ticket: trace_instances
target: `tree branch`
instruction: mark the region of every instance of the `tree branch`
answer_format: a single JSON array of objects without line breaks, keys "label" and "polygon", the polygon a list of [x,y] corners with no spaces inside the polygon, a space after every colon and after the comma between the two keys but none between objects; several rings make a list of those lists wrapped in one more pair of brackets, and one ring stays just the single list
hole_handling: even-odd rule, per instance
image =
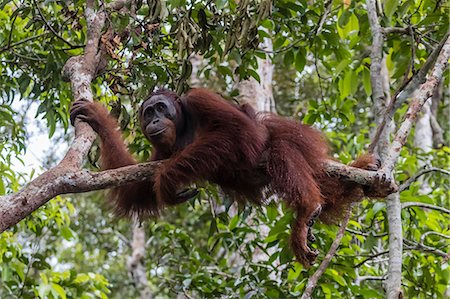
[{"label": "tree branch", "polygon": [[[17,223],[49,200],[58,195],[72,193],[79,193],[109,188],[118,186],[133,182],[140,182],[150,180],[153,176],[155,171],[163,161],[150,162],[97,172],[80,169],[82,165],[84,153],[87,145],[91,144],[93,141],[85,136],[78,136],[74,141],[66,156],[59,165],[49,170],[38,177],[16,193],[4,196],[0,196],[0,233]],[[377,184],[380,173],[372,171],[368,171],[340,164],[334,161],[329,161],[326,166],[326,171],[334,175],[342,177],[345,180],[354,181],[360,184],[367,185],[373,185]]]},{"label": "tree branch", "polygon": [[83,169],[79,170],[73,167],[68,167],[63,161],[59,165],[44,173],[16,193],[0,197],[0,232],[2,232],[20,221],[49,200],[58,195],[72,193],[78,193],[103,189],[123,185],[131,182],[144,181],[152,178],[155,170],[161,162],[152,162],[124,167],[112,170],[107,170],[100,172],[93,172]]},{"label": "tree branch", "polygon": [[328,251],[319,267],[316,271],[308,280],[305,290],[302,295],[300,299],[306,299],[311,298],[312,293],[317,285],[318,281],[323,274],[324,273],[336,252],[340,244],[341,240],[345,233],[346,228],[350,219],[352,213],[352,209],[349,209],[346,214],[336,235],[335,239],[330,247],[329,251]]},{"label": "tree branch", "polygon": [[33,0],[33,2],[38,12],[38,13],[45,25],[53,34],[55,36],[66,44],[71,48],[75,47],[74,45],[62,37],[48,22],[44,16],[36,0]]},{"label": "tree branch", "polygon": [[450,175],[450,171],[434,167],[429,167],[431,168],[425,168],[421,170],[411,177],[404,182],[399,188],[399,192],[401,192],[409,188],[413,182],[414,183],[420,177],[431,172],[440,172],[445,174]]},{"label": "tree branch", "polygon": [[356,285],[360,285],[363,282],[367,280],[383,281],[387,278],[383,276],[360,276],[355,279],[355,283]]},{"label": "tree branch", "polygon": [[352,267],[354,268],[358,268],[364,264],[368,261],[375,259],[375,258],[389,253],[389,251],[383,251],[381,252],[376,253],[372,255],[371,255],[363,260],[357,264]]},{"label": "tree branch", "polygon": [[377,131],[369,147],[369,152],[372,152],[377,146],[380,141],[380,137],[383,133],[388,122],[392,121],[395,111],[417,90],[421,84],[425,83],[426,76],[430,70],[435,64],[436,60],[448,38],[449,34],[447,33],[440,43],[434,50],[432,54],[427,58],[427,60],[421,68],[391,100],[384,113],[383,118],[381,122],[377,128]]},{"label": "tree branch", "polygon": [[[62,161],[56,166],[38,177],[16,193],[0,197],[0,233],[17,223],[56,195],[74,192],[82,192],[109,187],[116,180],[127,181],[126,177],[133,177],[126,175],[127,169],[111,172],[92,173],[86,170],[80,170],[96,135],[90,126],[83,122],[75,121],[75,139]],[[63,78],[70,81],[74,100],[86,99],[92,101],[93,97],[91,86],[92,79],[96,76],[96,71],[100,61],[100,54],[99,47],[102,30],[105,24],[106,14],[105,9],[94,10],[95,0],[87,0],[85,12],[87,24],[87,41],[84,55],[69,58],[63,69]],[[141,172],[142,179],[147,175]]]},{"label": "tree branch", "polygon": [[412,207],[418,207],[435,210],[450,215],[450,210],[443,207],[438,206],[430,204],[419,202],[403,202],[402,205],[402,209]]},{"label": "tree branch", "polygon": [[425,245],[421,243],[419,243],[405,239],[404,242],[406,243],[404,244],[410,247],[407,249],[413,250],[417,250],[425,252],[430,252],[436,255],[443,257],[444,259],[448,259],[448,258],[450,254],[448,254],[440,250],[430,246]]},{"label": "tree branch", "polygon": [[410,131],[416,119],[424,104],[432,95],[434,90],[438,85],[442,79],[450,57],[450,37],[448,36],[437,58],[432,72],[428,78],[419,88],[415,93],[414,96],[409,105],[408,111],[405,115],[404,119],[396,133],[396,135],[390,147],[382,168],[387,173],[391,173],[400,154],[401,149],[405,144]]}]

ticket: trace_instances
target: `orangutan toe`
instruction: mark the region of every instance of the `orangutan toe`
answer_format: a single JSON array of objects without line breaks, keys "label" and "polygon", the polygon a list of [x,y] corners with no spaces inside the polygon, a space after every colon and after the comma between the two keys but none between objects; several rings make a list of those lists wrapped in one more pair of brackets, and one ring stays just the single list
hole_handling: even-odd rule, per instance
[{"label": "orangutan toe", "polygon": [[302,264],[306,267],[312,266],[314,264],[319,252],[317,251],[319,250],[312,250],[308,248],[308,250],[303,254],[303,258],[304,262]]},{"label": "orangutan toe", "polygon": [[316,241],[316,238],[312,232],[312,230],[313,229],[309,228],[307,237],[308,241],[308,242],[313,243]]}]

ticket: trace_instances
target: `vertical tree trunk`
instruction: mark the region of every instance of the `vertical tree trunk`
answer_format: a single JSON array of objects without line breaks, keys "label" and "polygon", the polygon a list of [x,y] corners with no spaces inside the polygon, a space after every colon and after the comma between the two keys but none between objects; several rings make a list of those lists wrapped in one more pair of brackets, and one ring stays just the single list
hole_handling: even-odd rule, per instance
[{"label": "vertical tree trunk", "polygon": [[[257,58],[258,66],[257,72],[260,77],[260,82],[253,78],[249,78],[248,80],[241,81],[236,83],[236,87],[239,91],[238,100],[251,105],[258,111],[275,112],[275,108],[273,94],[272,82],[274,67],[270,56],[268,53],[266,59]],[[273,49],[272,40],[266,37],[259,47],[270,53]]]},{"label": "vertical tree trunk", "polygon": [[[383,52],[384,37],[377,12],[376,0],[367,0],[367,13],[373,37],[373,41],[371,51],[371,62],[370,71],[372,90],[372,97],[375,107],[376,122],[379,126],[382,123],[387,106],[387,102],[390,98],[389,76],[386,67],[386,61]],[[387,215],[389,226],[389,255],[388,274],[386,282],[387,298],[392,299],[401,297],[402,251],[402,234],[401,211],[401,206],[399,193],[394,193],[387,197],[386,201],[387,209]],[[380,156],[383,162],[387,156],[390,142],[389,137],[392,131],[392,127],[387,123],[384,131],[381,136],[376,148],[376,151]]]},{"label": "vertical tree trunk", "polygon": [[[415,129],[414,142],[414,146],[419,149],[424,153],[430,152],[433,148],[433,132],[431,122],[432,115],[431,108],[431,102],[427,101],[423,107],[422,114],[417,121]],[[426,178],[423,176],[418,179],[421,184],[420,190],[423,194],[427,194],[432,191],[430,187]],[[426,165],[428,161],[419,160],[418,164],[422,167]]]},{"label": "vertical tree trunk", "polygon": [[140,223],[136,218],[133,222],[132,233],[133,239],[131,245],[132,253],[128,260],[127,266],[130,274],[140,295],[140,299],[149,299],[153,298],[152,292],[150,290],[146,273],[145,260],[145,256],[146,252],[145,247],[146,240],[144,227]]}]

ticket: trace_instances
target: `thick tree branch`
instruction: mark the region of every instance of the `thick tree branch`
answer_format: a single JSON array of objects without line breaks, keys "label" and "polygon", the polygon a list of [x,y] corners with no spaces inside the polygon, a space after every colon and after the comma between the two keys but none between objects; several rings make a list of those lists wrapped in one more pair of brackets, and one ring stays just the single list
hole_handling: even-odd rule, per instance
[{"label": "thick tree branch", "polygon": [[[80,169],[83,160],[81,152],[85,150],[86,146],[91,144],[91,140],[83,137],[76,138],[68,153],[61,163],[43,174],[28,184],[23,189],[16,193],[0,197],[0,232],[2,232],[20,221],[35,210],[57,195],[72,193],[79,193],[109,188],[126,184],[132,182],[143,181],[147,181],[151,179],[155,171],[163,161],[145,163],[114,169],[96,172]],[[340,164],[334,161],[330,161],[326,166],[329,173],[335,176],[342,176],[344,180],[354,181],[364,185],[376,185],[381,174],[373,171],[367,171]]]},{"label": "thick tree branch", "polygon": [[51,199],[58,195],[72,193],[78,193],[103,189],[126,184],[131,182],[148,180],[152,178],[155,169],[161,162],[149,162],[149,163],[134,165],[112,170],[107,170],[100,172],[92,172],[84,169],[78,170],[67,166],[62,163],[41,175],[16,193],[0,197],[0,233],[14,225]]},{"label": "thick tree branch", "polygon": [[[382,121],[377,128],[377,131],[368,149],[370,153],[377,147],[381,136],[385,130],[386,124],[392,121],[395,111],[418,89],[420,85],[424,83],[426,79],[426,76],[431,69],[435,64],[436,60],[442,49],[449,35],[448,33],[435,49],[421,68],[407,83],[397,94],[393,96],[382,117]],[[376,77],[375,73],[373,77]]]},{"label": "thick tree branch", "polygon": [[450,37],[447,36],[447,38],[438,56],[432,72],[424,84],[423,83],[415,93],[413,98],[410,103],[404,119],[400,126],[385,158],[384,164],[382,169],[387,173],[391,173],[400,154],[401,149],[405,144],[410,131],[417,118],[418,114],[427,100],[432,96],[434,90],[438,85],[442,79],[450,57]]},{"label": "thick tree branch", "polygon": [[[391,123],[386,117],[386,102],[385,91],[383,85],[383,77],[382,70],[385,65],[382,65],[384,37],[377,13],[376,0],[366,0],[368,18],[373,37],[373,44],[371,50],[371,62],[370,73],[372,88],[372,98],[374,102],[375,108],[376,123],[379,125],[376,133],[369,148],[369,152],[376,152],[381,156],[383,167],[385,162],[385,158],[389,144],[389,139],[391,128],[387,125]],[[402,237],[401,210],[399,193],[394,193],[387,197],[386,205],[389,228],[389,259],[388,272],[386,284],[386,294],[388,299],[397,299],[401,294],[402,247]],[[387,171],[386,173],[391,176],[393,172]]]}]

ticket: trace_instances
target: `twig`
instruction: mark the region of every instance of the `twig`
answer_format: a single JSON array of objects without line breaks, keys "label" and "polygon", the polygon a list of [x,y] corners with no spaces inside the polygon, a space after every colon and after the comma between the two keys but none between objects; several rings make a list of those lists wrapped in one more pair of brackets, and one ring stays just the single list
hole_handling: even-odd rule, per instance
[{"label": "twig", "polygon": [[38,13],[44,23],[49,30],[59,39],[65,43],[72,48],[74,47],[74,45],[68,41],[63,38],[48,22],[44,16],[39,6],[36,1],[37,0],[33,0],[33,2],[38,11]]},{"label": "twig", "polygon": [[390,34],[396,33],[408,35],[409,33],[409,28],[395,27],[385,27],[387,28],[382,28],[382,31],[385,35]]},{"label": "twig", "polygon": [[327,0],[324,4],[325,10],[321,18],[315,34],[318,35],[320,34],[323,28],[323,26],[329,13],[330,13],[332,6],[332,0]]},{"label": "twig", "polygon": [[373,237],[377,238],[386,236],[388,235],[387,233],[375,234],[363,232],[355,230],[348,228],[346,228],[346,232],[347,231],[353,234],[369,237]]},{"label": "twig", "polygon": [[352,267],[354,268],[358,268],[364,264],[368,261],[375,259],[375,258],[389,253],[389,250],[385,251],[379,252],[370,256],[357,264]]},{"label": "twig", "polygon": [[401,192],[409,188],[413,182],[414,183],[420,177],[431,172],[440,172],[445,174],[450,175],[450,171],[434,167],[430,167],[432,168],[425,168],[421,170],[414,175],[408,179],[402,184],[399,187],[399,192]]},{"label": "twig", "polygon": [[419,243],[409,240],[405,239],[404,240],[405,245],[410,246],[409,250],[417,250],[425,252],[430,252],[436,255],[440,256],[444,258],[448,258],[449,254],[446,253],[436,248]]},{"label": "twig", "polygon": [[42,37],[50,33],[43,33],[35,36],[31,36],[29,37],[14,43],[6,45],[0,48],[0,52],[2,52],[8,50],[17,46],[28,42]]},{"label": "twig", "polygon": [[311,298],[312,293],[317,285],[318,281],[323,274],[324,273],[336,252],[340,244],[341,240],[345,233],[346,226],[347,226],[350,219],[352,212],[351,207],[347,212],[344,218],[333,242],[319,267],[313,275],[309,279],[306,285],[305,291],[304,291],[300,299],[307,299]]},{"label": "twig", "polygon": [[423,244],[424,244],[425,238],[430,235],[436,235],[446,239],[450,239],[450,236],[448,235],[443,234],[438,232],[432,231],[427,231],[429,232],[425,232],[420,238],[420,243]]},{"label": "twig", "polygon": [[360,285],[363,282],[367,280],[383,281],[387,278],[384,276],[360,276],[355,279],[355,283],[356,285]]},{"label": "twig", "polygon": [[402,205],[402,209],[412,207],[418,207],[435,210],[450,215],[450,210],[443,207],[438,206],[430,204],[419,202],[403,202]]},{"label": "twig", "polygon": [[14,18],[11,25],[11,29],[8,36],[8,40],[7,49],[11,48],[10,47],[11,42],[12,38],[12,33],[14,29],[15,22],[18,16],[18,14],[17,12],[14,16]]}]

